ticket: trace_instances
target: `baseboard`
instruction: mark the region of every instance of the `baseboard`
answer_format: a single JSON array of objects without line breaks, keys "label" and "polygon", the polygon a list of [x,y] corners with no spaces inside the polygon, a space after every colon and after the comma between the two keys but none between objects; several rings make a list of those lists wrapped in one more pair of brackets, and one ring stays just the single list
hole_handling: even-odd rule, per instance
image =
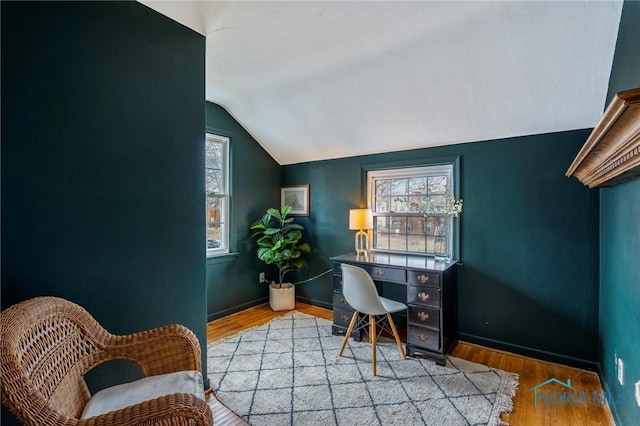
[{"label": "baseboard", "polygon": [[[616,425],[621,425],[623,424],[616,404],[606,404],[613,422]],[[598,368],[597,373],[604,392],[605,392],[609,395],[613,395],[612,391],[608,383],[605,379],[600,363],[598,363]]]},{"label": "baseboard", "polygon": [[223,310],[208,314],[207,317],[207,322],[224,317],[243,310],[269,302],[268,301],[268,297],[264,297],[253,301],[231,307]]},{"label": "baseboard", "polygon": [[492,339],[477,336],[465,333],[458,333],[458,339],[490,348],[507,351],[512,353],[526,356],[541,360],[547,361],[596,372],[600,370],[597,362],[573,357],[542,350]]},{"label": "baseboard", "polygon": [[333,306],[332,303],[329,303],[312,299],[304,297],[296,296],[296,300],[302,303],[303,303],[324,308],[329,310],[333,310]]}]

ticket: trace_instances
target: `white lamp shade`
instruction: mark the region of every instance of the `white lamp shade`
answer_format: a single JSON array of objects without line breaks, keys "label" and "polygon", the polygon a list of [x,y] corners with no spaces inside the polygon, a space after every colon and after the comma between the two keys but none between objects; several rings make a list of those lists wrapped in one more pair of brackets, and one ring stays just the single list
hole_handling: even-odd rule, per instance
[{"label": "white lamp shade", "polygon": [[349,230],[356,230],[373,229],[373,218],[371,209],[351,209],[349,212]]}]

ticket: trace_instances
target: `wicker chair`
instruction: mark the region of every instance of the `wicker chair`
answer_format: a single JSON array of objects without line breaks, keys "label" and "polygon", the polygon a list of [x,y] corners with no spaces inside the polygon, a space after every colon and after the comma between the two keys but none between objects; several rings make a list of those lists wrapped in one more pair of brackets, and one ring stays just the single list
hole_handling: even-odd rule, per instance
[{"label": "wicker chair", "polygon": [[83,376],[95,366],[110,360],[129,360],[137,364],[145,377],[190,370],[201,371],[200,345],[194,334],[184,326],[172,325],[129,335],[116,336],[105,331],[92,316],[80,306],[60,298],[39,297],[14,305],[1,313],[0,363],[2,404],[23,424],[36,426],[63,425],[160,425],[164,426],[185,425],[213,425],[211,410],[205,401],[190,393],[173,393],[103,414],[84,419],[80,417],[91,396]]}]

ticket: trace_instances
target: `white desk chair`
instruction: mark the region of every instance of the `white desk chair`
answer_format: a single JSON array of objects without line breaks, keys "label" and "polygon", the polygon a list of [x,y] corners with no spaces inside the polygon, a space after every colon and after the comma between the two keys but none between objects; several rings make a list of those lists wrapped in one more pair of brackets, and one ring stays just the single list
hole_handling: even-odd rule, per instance
[{"label": "white desk chair", "polygon": [[[355,310],[338,355],[342,356],[345,346],[355,327],[360,313],[368,315],[369,329],[369,334],[372,346],[373,375],[376,376],[376,343],[377,339],[376,322],[376,316],[386,316],[401,354],[404,359],[406,356],[394,322],[390,314],[408,309],[405,304],[382,297],[378,293],[374,283],[367,271],[362,268],[355,266],[346,264],[342,264],[343,282],[343,294],[348,304]],[[359,329],[367,319],[364,317],[358,327]]]}]

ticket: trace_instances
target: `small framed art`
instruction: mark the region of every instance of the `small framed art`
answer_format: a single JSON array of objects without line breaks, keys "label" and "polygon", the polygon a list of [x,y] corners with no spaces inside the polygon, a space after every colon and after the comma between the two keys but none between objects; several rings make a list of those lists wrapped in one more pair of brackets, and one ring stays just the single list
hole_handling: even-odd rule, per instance
[{"label": "small framed art", "polygon": [[298,216],[310,216],[310,185],[288,185],[281,187],[280,195],[280,209],[285,205],[290,205],[292,209],[289,215]]}]

